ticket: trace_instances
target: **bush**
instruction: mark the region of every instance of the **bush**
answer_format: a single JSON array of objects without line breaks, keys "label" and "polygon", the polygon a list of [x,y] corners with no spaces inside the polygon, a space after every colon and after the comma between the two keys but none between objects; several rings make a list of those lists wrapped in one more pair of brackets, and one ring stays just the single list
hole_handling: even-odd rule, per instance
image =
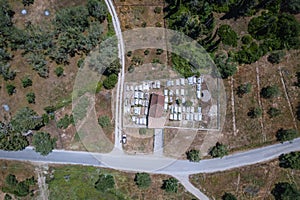
[{"label": "bush", "polygon": [[283,142],[287,141],[291,141],[290,142],[297,137],[298,137],[299,134],[297,130],[291,129],[286,129],[286,130],[281,128],[281,129],[278,130],[276,134],[277,141]]},{"label": "bush", "polygon": [[105,115],[106,116],[101,116],[98,118],[98,122],[101,127],[104,128],[111,126],[110,119],[109,117]]},{"label": "bush", "polygon": [[156,49],[156,55],[161,55],[163,53],[163,49]]},{"label": "bush", "polygon": [[114,188],[115,183],[114,181],[114,177],[112,175],[106,174],[100,174],[98,179],[96,183],[95,184],[95,188],[100,191],[103,192],[105,192],[109,190]]},{"label": "bush", "polygon": [[272,189],[271,193],[275,198],[275,200],[300,200],[300,192],[296,187],[294,184],[292,184],[285,182],[280,182],[274,185],[276,186]]},{"label": "bush", "polygon": [[33,104],[35,104],[35,93],[31,92],[27,94],[26,93],[26,98],[28,102],[28,103]]},{"label": "bush", "polygon": [[234,30],[228,25],[221,25],[218,30],[218,35],[221,39],[222,43],[226,45],[235,46],[233,47],[237,46],[237,41],[238,37]]},{"label": "bush", "polygon": [[112,74],[108,76],[103,82],[103,86],[107,89],[110,90],[108,89],[113,89],[118,81],[118,76],[116,74]]},{"label": "bush", "polygon": [[168,192],[173,193],[177,193],[178,189],[178,180],[172,177],[168,179],[163,181],[163,184],[162,189],[163,189]]},{"label": "bush", "polygon": [[241,40],[243,44],[248,45],[251,43],[252,43],[253,39],[252,39],[251,35],[244,35]]},{"label": "bush", "polygon": [[155,25],[155,27],[162,27],[161,23],[160,22],[156,22]]},{"label": "bush", "polygon": [[129,74],[130,73],[134,72],[135,68],[133,65],[130,65],[128,69]]},{"label": "bush", "polygon": [[41,155],[45,156],[49,154],[55,148],[56,142],[56,138],[51,138],[50,134],[45,132],[38,132],[33,135],[33,146],[35,147],[35,151],[40,153]]},{"label": "bush", "polygon": [[84,64],[84,60],[85,59],[81,58],[77,61],[77,67],[79,68],[83,68]]},{"label": "bush", "polygon": [[16,87],[14,85],[10,84],[8,84],[7,86],[6,84],[6,89],[8,94],[11,95],[13,95],[16,91]]},{"label": "bush", "polygon": [[150,52],[147,48],[144,52],[144,55],[148,55]]},{"label": "bush", "polygon": [[279,166],[285,168],[296,169],[300,169],[300,152],[290,152],[292,153],[284,154],[280,155],[279,160]]},{"label": "bush", "polygon": [[145,128],[140,128],[139,131],[140,136],[141,135],[145,135],[147,133],[147,129]]},{"label": "bush", "polygon": [[227,192],[222,196],[222,200],[237,200],[237,198],[235,197],[236,196],[230,193],[227,193]]},{"label": "bush", "polygon": [[274,52],[269,55],[267,59],[268,59],[269,62],[273,64],[277,64],[280,63],[280,62],[284,56],[285,54],[283,52],[279,51],[278,52]]},{"label": "bush", "polygon": [[43,122],[44,125],[48,124],[50,120],[50,119],[48,115],[49,114],[44,113],[42,116]]},{"label": "bush", "polygon": [[262,116],[262,109],[260,107],[256,107],[249,110],[251,111],[248,112],[248,116],[254,119],[255,118],[257,118]]},{"label": "bush", "polygon": [[186,153],[187,157],[188,160],[192,162],[199,162],[200,160],[200,151],[195,149],[192,149]]},{"label": "bush", "polygon": [[160,14],[162,10],[161,7],[155,7],[154,12],[156,14]]},{"label": "bush", "polygon": [[132,55],[132,51],[128,51],[126,55],[128,56],[126,57],[131,57]]},{"label": "bush", "polygon": [[274,98],[280,95],[279,89],[277,85],[272,85],[274,86],[269,86],[262,88],[260,94],[261,94],[263,98],[269,99]]},{"label": "bush", "polygon": [[66,129],[70,124],[74,123],[74,120],[72,115],[70,115],[70,116],[66,114],[66,115],[57,122],[57,127],[60,128]]},{"label": "bush", "polygon": [[134,181],[135,181],[136,185],[140,188],[148,188],[151,184],[151,179],[149,174],[147,173],[136,173]]},{"label": "bush", "polygon": [[32,80],[27,76],[21,80],[22,82],[23,89],[24,88],[31,86],[32,86]]},{"label": "bush", "polygon": [[60,66],[55,69],[55,73],[57,76],[58,77],[62,76],[64,72],[64,71],[63,67]]},{"label": "bush", "polygon": [[279,109],[272,107],[268,110],[267,114],[268,113],[270,115],[270,119],[271,118],[275,117],[281,114],[281,111]]},{"label": "bush", "polygon": [[239,86],[238,85],[237,92],[238,96],[242,97],[244,94],[247,94],[251,92],[252,88],[252,84],[250,83],[245,83],[247,84],[243,84]]},{"label": "bush", "polygon": [[222,158],[223,157],[226,155],[228,155],[228,151],[227,146],[222,144],[218,142],[217,142],[215,146],[211,149],[209,153],[213,158],[220,157]]}]

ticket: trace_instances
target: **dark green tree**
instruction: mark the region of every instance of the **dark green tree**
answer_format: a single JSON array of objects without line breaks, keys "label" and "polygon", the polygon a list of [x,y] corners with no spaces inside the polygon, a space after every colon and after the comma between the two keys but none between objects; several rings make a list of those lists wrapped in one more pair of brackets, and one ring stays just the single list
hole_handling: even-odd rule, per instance
[{"label": "dark green tree", "polygon": [[235,197],[236,196],[230,193],[227,193],[227,192],[222,196],[222,200],[237,200],[237,198]]},{"label": "dark green tree", "polygon": [[94,17],[100,21],[101,22],[103,22],[106,18],[108,14],[107,8],[105,3],[103,2],[105,1],[97,0],[88,0],[87,6],[90,16]]},{"label": "dark green tree", "polygon": [[40,153],[41,155],[45,156],[49,154],[55,148],[56,142],[56,138],[51,138],[50,134],[45,132],[38,132],[33,135],[33,145],[35,149],[35,151]]},{"label": "dark green tree", "polygon": [[35,93],[31,92],[27,94],[26,93],[26,98],[28,102],[28,103],[33,104],[35,104]]},{"label": "dark green tree", "polygon": [[25,88],[31,86],[32,86],[32,80],[27,76],[25,77],[21,80],[22,82],[22,86]]},{"label": "dark green tree", "polygon": [[273,86],[269,86],[262,88],[260,93],[263,98],[269,99],[277,97],[281,94],[280,93],[279,89],[277,85],[271,85]]},{"label": "dark green tree", "polygon": [[95,188],[100,191],[103,192],[107,191],[114,188],[115,184],[114,177],[112,175],[108,174],[100,174],[98,179],[96,183],[95,184]]},{"label": "dark green tree", "polygon": [[151,179],[149,174],[147,173],[136,173],[134,181],[135,181],[136,185],[140,188],[148,188],[151,184]]},{"label": "dark green tree", "polygon": [[225,156],[226,155],[228,155],[228,151],[227,146],[218,142],[217,142],[215,146],[213,147],[212,148],[209,153],[212,157],[216,158],[217,157],[221,157],[221,158]]},{"label": "dark green tree", "polygon": [[189,150],[187,153],[186,151],[187,158],[189,161],[194,162],[199,162],[200,160],[200,151],[195,149],[193,149]]},{"label": "dark green tree", "polygon": [[168,192],[173,193],[177,193],[178,191],[178,180],[172,177],[163,181],[162,189],[163,189]]},{"label": "dark green tree", "polygon": [[98,118],[98,122],[101,127],[104,128],[109,127],[111,125],[110,121],[111,121],[109,117],[105,115],[106,116],[101,116]]},{"label": "dark green tree", "polygon": [[110,90],[108,89],[113,89],[117,83],[118,81],[118,76],[116,74],[112,74],[108,76],[103,82],[103,86],[107,89]]},{"label": "dark green tree", "polygon": [[292,153],[284,154],[280,155],[279,158],[279,166],[284,168],[297,169],[299,170],[300,168],[300,152],[290,152]]},{"label": "dark green tree", "polygon": [[293,129],[282,129],[282,128],[278,130],[276,134],[277,141],[283,142],[287,141],[291,141],[290,142],[294,139],[299,136],[299,134],[297,130]]},{"label": "dark green tree", "polygon": [[234,30],[228,25],[221,25],[218,30],[218,35],[221,39],[222,43],[226,45],[235,46],[233,47],[237,46],[237,41],[238,37]]},{"label": "dark green tree", "polygon": [[4,199],[5,200],[12,200],[12,198],[9,194],[5,194]]},{"label": "dark green tree", "polygon": [[298,190],[297,189],[295,185],[285,182],[278,182],[280,183],[276,183],[274,188],[273,188],[271,192],[275,199],[276,200],[300,200],[300,191]]}]

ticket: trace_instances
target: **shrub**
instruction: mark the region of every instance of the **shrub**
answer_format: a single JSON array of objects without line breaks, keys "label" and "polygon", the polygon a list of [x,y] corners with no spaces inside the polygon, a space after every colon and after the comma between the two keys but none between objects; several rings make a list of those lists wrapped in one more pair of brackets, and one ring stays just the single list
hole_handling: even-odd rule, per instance
[{"label": "shrub", "polygon": [[14,85],[10,84],[8,84],[7,86],[6,84],[6,89],[8,94],[11,95],[13,95],[16,91],[16,87]]},{"label": "shrub", "polygon": [[283,52],[279,51],[278,52],[274,52],[269,55],[267,59],[268,59],[269,62],[273,64],[277,64],[280,63],[280,62],[284,56],[285,54]]},{"label": "shrub", "polygon": [[245,93],[246,94],[250,93],[252,88],[252,84],[250,83],[245,83],[247,84],[243,84],[239,86],[238,85],[237,92],[238,96],[242,97]]},{"label": "shrub", "polygon": [[103,128],[109,127],[111,125],[110,122],[110,118],[109,117],[105,115],[106,116],[100,116],[98,119],[98,121],[99,125]]},{"label": "shrub", "polygon": [[253,40],[251,36],[252,35],[244,35],[241,40],[243,44],[247,45],[251,43]]},{"label": "shrub", "polygon": [[283,142],[287,141],[291,141],[290,142],[294,139],[299,135],[298,131],[293,129],[288,129],[286,130],[281,128],[281,129],[278,130],[276,134],[277,141]]},{"label": "shrub", "polygon": [[135,68],[133,65],[130,65],[128,69],[129,74],[130,73],[134,72]]},{"label": "shrub", "polygon": [[25,77],[20,81],[22,81],[22,85],[24,89],[25,88],[31,86],[32,86],[32,80],[27,76]]},{"label": "shrub", "polygon": [[63,67],[60,66],[55,69],[55,73],[57,76],[58,77],[62,76],[64,72],[64,71]]},{"label": "shrub", "polygon": [[271,193],[275,198],[275,200],[300,200],[300,192],[296,187],[294,184],[292,184],[285,182],[278,182],[280,183],[276,183],[274,188],[272,189]]},{"label": "shrub", "polygon": [[150,52],[147,48],[144,52],[144,55],[148,55]]},{"label": "shrub", "polygon": [[156,14],[160,14],[162,10],[161,7],[155,7],[154,12]]},{"label": "shrub", "polygon": [[148,23],[144,22],[140,25],[144,28],[148,25],[146,24]]},{"label": "shrub", "polygon": [[140,188],[148,188],[151,184],[151,179],[149,174],[147,173],[136,173],[134,181],[135,181],[136,185]]},{"label": "shrub", "polygon": [[257,118],[262,116],[262,109],[260,107],[256,107],[249,110],[251,111],[248,112],[248,116],[252,118]]},{"label": "shrub", "polygon": [[145,128],[140,128],[139,131],[140,136],[141,135],[145,135],[147,133],[147,129]]},{"label": "shrub", "polygon": [[95,184],[95,188],[100,191],[103,192],[107,191],[108,190],[113,189],[115,184],[114,177],[112,175],[106,174],[100,174],[98,179],[96,183]]},{"label": "shrub", "polygon": [[57,122],[57,127],[60,128],[66,129],[70,124],[74,123],[74,120],[72,115],[70,115],[70,116],[66,114],[66,115]]},{"label": "shrub", "polygon": [[157,27],[162,27],[161,23],[160,22],[156,22],[155,25]]},{"label": "shrub", "polygon": [[84,60],[85,59],[81,58],[77,61],[77,67],[79,68],[83,68],[84,64]]},{"label": "shrub", "polygon": [[235,197],[236,196],[230,193],[227,193],[227,192],[222,196],[222,200],[237,200],[237,198]]},{"label": "shrub", "polygon": [[300,152],[290,152],[292,153],[284,154],[280,155],[279,160],[279,166],[285,168],[296,169],[300,169]]},{"label": "shrub", "polygon": [[216,158],[217,157],[221,157],[221,158],[225,156],[226,155],[228,155],[228,151],[227,146],[222,144],[218,142],[217,142],[215,146],[211,149],[209,153],[212,157]]},{"label": "shrub", "polygon": [[172,177],[168,179],[163,181],[163,184],[162,189],[163,189],[168,192],[173,193],[177,193],[178,189],[178,180]]},{"label": "shrub", "polygon": [[128,56],[126,57],[131,57],[132,55],[132,51],[128,51],[126,55]]},{"label": "shrub", "polygon": [[200,160],[200,151],[195,149],[192,149],[186,153],[187,157],[188,160],[192,162],[199,162]]},{"label": "shrub", "polygon": [[163,53],[163,49],[156,49],[156,55],[161,55]]},{"label": "shrub", "polygon": [[27,94],[26,93],[26,98],[28,102],[28,103],[33,104],[35,103],[35,93],[31,92]]},{"label": "shrub", "polygon": [[277,85],[272,85],[274,86],[268,86],[261,89],[261,93],[259,94],[261,94],[263,98],[270,99],[276,97],[280,95],[279,89]]},{"label": "shrub", "polygon": [[281,114],[281,111],[279,109],[272,107],[268,110],[267,114],[268,113],[269,114],[271,118],[275,117]]}]

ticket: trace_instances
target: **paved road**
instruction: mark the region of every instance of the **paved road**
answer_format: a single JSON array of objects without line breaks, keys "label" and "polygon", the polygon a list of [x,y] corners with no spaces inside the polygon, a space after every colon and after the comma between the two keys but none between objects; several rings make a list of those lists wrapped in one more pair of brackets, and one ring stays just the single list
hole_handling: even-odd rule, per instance
[{"label": "paved road", "polygon": [[124,82],[125,66],[125,62],[124,43],[121,29],[120,22],[119,20],[114,6],[112,0],[105,0],[105,2],[108,8],[109,12],[112,17],[112,20],[117,39],[118,39],[118,55],[120,60],[121,68],[118,78],[117,91],[116,97],[115,118],[115,143],[114,145],[116,149],[118,149],[122,150],[122,144],[120,143],[121,139],[122,131],[122,102],[123,88]]},{"label": "paved road", "polygon": [[57,150],[55,150],[47,156],[42,156],[38,154],[30,147],[29,147],[22,151],[14,152],[0,151],[0,159],[18,160],[23,161],[41,162],[63,164],[75,164],[88,165],[111,168],[118,170],[135,171],[133,172],[141,171],[160,174],[168,174],[178,178],[186,189],[200,199],[209,199],[204,194],[191,185],[186,177],[191,174],[200,173],[209,173],[221,171],[266,161],[276,158],[283,153],[287,153],[293,151],[300,151],[300,137],[291,143],[287,142],[282,144],[277,144],[244,152],[233,154],[223,158],[202,160],[198,163],[193,163],[188,161],[172,159],[160,156],[158,157],[154,156],[136,155],[126,155],[120,150],[115,149],[114,151],[109,154],[104,154],[84,152]]},{"label": "paved road", "polygon": [[181,175],[186,175],[200,173],[209,173],[221,171],[266,161],[276,158],[283,153],[287,153],[293,151],[300,151],[300,137],[292,143],[287,142],[283,144],[277,144],[244,152],[233,154],[222,158],[202,160],[198,163],[195,163],[183,160],[177,160],[159,156],[159,157],[148,155],[150,156],[140,155],[125,155],[115,151],[109,154],[105,154],[71,151],[55,150],[47,156],[42,156],[34,152],[31,146],[22,151],[14,152],[0,151],[0,159],[4,159],[28,161],[69,164],[78,164],[89,165],[112,168],[118,170],[135,171],[143,171],[160,174]]}]

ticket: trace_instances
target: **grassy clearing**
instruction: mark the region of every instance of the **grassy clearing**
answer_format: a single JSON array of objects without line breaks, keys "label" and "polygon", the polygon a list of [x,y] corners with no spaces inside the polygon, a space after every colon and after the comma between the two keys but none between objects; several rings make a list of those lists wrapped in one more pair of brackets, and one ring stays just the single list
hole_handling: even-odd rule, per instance
[{"label": "grassy clearing", "polygon": [[[50,191],[50,199],[145,199],[149,200],[153,199],[153,195],[155,193],[156,199],[160,200],[167,199],[191,199],[194,197],[187,192],[186,193],[181,185],[178,192],[179,193],[174,194],[165,192],[160,188],[163,180],[168,178],[168,176],[162,175],[151,175],[152,182],[149,188],[145,189],[139,189],[134,181],[135,174],[131,173],[126,173],[113,170],[103,169],[93,167],[73,166],[54,166],[50,168],[51,173],[48,175],[54,178],[47,178],[48,182]],[[115,189],[109,192],[102,193],[98,191],[94,188],[94,185],[97,180],[100,173],[106,174],[110,174],[114,176],[115,184]]]},{"label": "grassy clearing", "polygon": [[277,160],[270,162],[241,168],[212,174],[203,174],[193,175],[189,178],[197,188],[199,188],[207,194],[211,198],[220,199],[225,192],[229,192],[236,195],[237,199],[245,199],[243,200],[252,199],[271,199],[275,198],[269,193],[273,188],[275,183],[282,181],[293,183],[295,183],[298,187],[300,183],[300,171],[280,168]]}]

